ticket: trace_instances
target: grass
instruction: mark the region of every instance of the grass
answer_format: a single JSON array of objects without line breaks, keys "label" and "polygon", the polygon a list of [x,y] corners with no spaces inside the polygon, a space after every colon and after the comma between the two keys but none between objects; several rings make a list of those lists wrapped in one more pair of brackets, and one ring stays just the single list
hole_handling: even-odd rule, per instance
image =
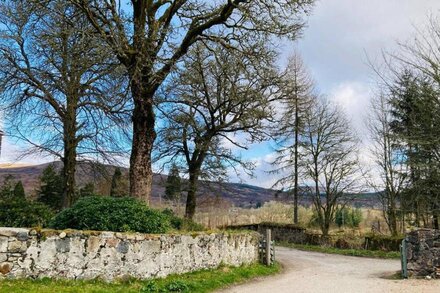
[{"label": "grass", "polygon": [[110,283],[100,280],[93,280],[89,281],[79,280],[58,280],[46,278],[35,280],[28,279],[4,280],[0,280],[0,292],[5,293],[9,292],[18,293],[84,293],[126,293],[135,292],[139,293],[154,292],[189,292],[193,293],[211,292],[211,291],[258,277],[271,275],[279,272],[281,267],[277,264],[269,267],[259,264],[253,264],[253,265],[234,268],[235,267],[221,267],[217,269],[200,271],[181,275],[172,275],[162,279],[146,280],[134,280],[136,279],[122,280]]},{"label": "grass", "polygon": [[312,245],[294,244],[292,243],[281,242],[276,244],[285,247],[294,248],[299,250],[319,252],[324,253],[345,255],[349,256],[366,257],[372,258],[393,259],[400,259],[400,253],[395,251],[386,251],[374,250],[352,249],[339,249],[337,248]]}]

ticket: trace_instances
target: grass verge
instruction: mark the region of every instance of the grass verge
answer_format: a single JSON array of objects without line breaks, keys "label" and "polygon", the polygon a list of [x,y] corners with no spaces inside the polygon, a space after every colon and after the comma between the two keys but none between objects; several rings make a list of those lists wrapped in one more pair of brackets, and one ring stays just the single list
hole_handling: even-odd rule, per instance
[{"label": "grass verge", "polygon": [[349,249],[340,249],[331,247],[327,247],[314,245],[310,245],[296,244],[284,242],[281,242],[276,245],[290,248],[294,248],[299,250],[319,252],[324,253],[345,255],[349,256],[366,257],[372,258],[395,259],[400,259],[400,253],[395,251],[389,251],[391,252],[376,250]]},{"label": "grass verge", "polygon": [[272,275],[280,271],[280,264],[269,267],[259,264],[253,264],[253,265],[234,268],[235,267],[221,267],[217,269],[200,271],[181,275],[172,275],[162,279],[146,280],[137,280],[133,279],[113,282],[109,283],[101,280],[93,280],[89,281],[77,280],[57,280],[46,278],[35,280],[26,279],[8,280],[0,280],[0,292],[4,293],[8,292],[21,293],[99,293],[128,293],[135,292],[139,293],[154,292],[208,292],[257,277]]}]

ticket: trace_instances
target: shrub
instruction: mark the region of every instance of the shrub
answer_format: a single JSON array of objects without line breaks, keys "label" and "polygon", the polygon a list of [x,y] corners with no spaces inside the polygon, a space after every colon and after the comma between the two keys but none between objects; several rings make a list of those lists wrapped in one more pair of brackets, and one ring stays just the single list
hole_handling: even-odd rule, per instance
[{"label": "shrub", "polygon": [[42,227],[47,225],[50,221],[54,214],[50,208],[42,203],[29,201],[21,198],[16,199],[0,200],[0,226],[9,227],[33,227],[38,226]]},{"label": "shrub", "polygon": [[112,231],[125,232],[134,231],[144,233],[165,233],[172,227],[168,216],[159,211],[151,209],[143,203],[133,198],[124,197],[120,198],[96,196],[88,197],[80,198],[72,207],[62,211],[57,215],[51,223],[51,227],[55,229],[64,229],[68,228],[84,230],[91,230]]}]

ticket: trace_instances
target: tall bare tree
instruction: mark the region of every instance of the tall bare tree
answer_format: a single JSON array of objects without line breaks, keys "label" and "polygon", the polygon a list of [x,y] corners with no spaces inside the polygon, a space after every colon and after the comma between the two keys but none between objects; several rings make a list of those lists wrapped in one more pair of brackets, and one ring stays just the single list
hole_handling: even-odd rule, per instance
[{"label": "tall bare tree", "polygon": [[[233,152],[225,143],[235,146],[239,149],[246,149],[249,143],[266,139],[265,127],[264,123],[273,117],[273,110],[271,102],[277,96],[272,94],[277,79],[276,72],[272,67],[275,55],[270,51],[261,59],[254,56],[233,51],[229,51],[215,44],[198,45],[193,48],[184,60],[184,66],[169,83],[168,100],[161,105],[166,113],[168,123],[160,133],[158,154],[165,156],[172,162],[177,162],[184,166],[189,178],[186,207],[186,217],[192,219],[195,212],[197,200],[196,192],[199,178],[209,179],[227,176],[227,169],[240,167],[245,170],[250,170],[252,165]],[[260,55],[266,50],[260,45]]]},{"label": "tall bare tree", "polygon": [[129,5],[122,7],[120,1],[110,0],[69,0],[82,10],[98,33],[107,43],[124,67],[129,78],[134,108],[132,113],[133,139],[130,163],[130,194],[147,202],[150,198],[152,179],[151,156],[156,135],[154,106],[155,102],[155,93],[164,82],[173,68],[195,43],[204,40],[220,43],[227,47],[242,49],[248,39],[265,39],[269,42],[268,36],[284,36],[295,40],[304,23],[301,16],[311,8],[314,0],[233,0],[213,1],[197,0],[193,1],[181,0],[164,1],[160,0],[129,0]]},{"label": "tall bare tree", "polygon": [[408,182],[408,167],[405,163],[405,157],[398,145],[397,138],[393,132],[391,126],[393,119],[391,112],[392,110],[389,99],[384,93],[380,93],[371,103],[372,113],[369,118],[368,126],[373,143],[371,151],[375,159],[378,169],[374,169],[374,172],[379,171],[380,177],[380,182],[376,182],[376,178],[373,178],[369,184],[378,192],[383,207],[384,217],[391,233],[396,236],[399,231],[397,226],[398,218],[398,211],[402,193],[407,186]]},{"label": "tall bare tree", "polygon": [[276,157],[272,163],[275,167],[272,173],[282,174],[282,177],[276,182],[274,186],[281,186],[289,190],[293,189],[294,210],[293,219],[295,224],[298,224],[298,206],[299,188],[300,164],[300,146],[303,139],[304,125],[304,119],[315,98],[314,87],[313,81],[308,72],[300,56],[296,53],[289,58],[288,64],[282,76],[283,81],[281,86],[282,96],[280,100],[281,115],[276,124],[274,135],[276,143]]},{"label": "tall bare tree", "polygon": [[311,192],[318,222],[324,236],[328,235],[331,223],[334,221],[335,214],[339,207],[344,207],[349,199],[349,194],[358,190],[360,176],[357,157],[357,140],[350,129],[348,121],[340,110],[334,105],[324,100],[318,100],[316,104],[312,107],[309,114],[305,116],[305,134],[308,141],[304,144],[305,152],[305,159],[307,174],[314,184]]},{"label": "tall bare tree", "polygon": [[118,64],[111,53],[93,35],[93,29],[87,20],[76,7],[63,1],[51,1],[43,5],[36,1],[5,1],[0,4],[0,20],[1,24],[0,41],[0,82],[1,98],[5,106],[9,135],[25,142],[31,146],[24,155],[38,153],[58,157],[63,163],[64,192],[63,207],[69,207],[74,199],[75,187],[75,173],[78,158],[105,158],[107,154],[120,155],[123,150],[112,138],[124,121],[122,114],[126,107],[126,101],[124,89],[125,77],[119,74]]}]

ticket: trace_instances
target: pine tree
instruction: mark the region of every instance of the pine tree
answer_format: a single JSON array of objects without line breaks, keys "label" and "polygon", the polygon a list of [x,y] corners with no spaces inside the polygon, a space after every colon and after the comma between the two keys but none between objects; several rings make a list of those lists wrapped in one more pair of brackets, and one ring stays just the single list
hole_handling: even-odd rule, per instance
[{"label": "pine tree", "polygon": [[170,200],[174,200],[179,199],[181,190],[181,180],[178,168],[174,163],[171,169],[168,176],[166,181],[165,190],[165,199]]},{"label": "pine tree", "polygon": [[55,210],[59,210],[62,208],[63,200],[62,198],[63,194],[63,180],[61,176],[57,173],[53,165],[49,165],[48,167],[44,169],[42,175],[40,179],[41,184],[38,193],[38,201],[43,203]]},{"label": "pine tree", "polygon": [[127,196],[128,194],[128,183],[126,178],[124,177],[120,168],[116,168],[113,175],[111,185],[110,196],[115,197],[120,197]]},{"label": "pine tree", "polygon": [[96,195],[95,194],[95,187],[94,183],[90,182],[89,182],[79,190],[79,197],[83,197]]},{"label": "pine tree", "polygon": [[13,194],[14,192],[14,198],[19,199],[24,199],[26,198],[25,191],[23,185],[21,181],[18,181],[15,186],[14,189]]}]

